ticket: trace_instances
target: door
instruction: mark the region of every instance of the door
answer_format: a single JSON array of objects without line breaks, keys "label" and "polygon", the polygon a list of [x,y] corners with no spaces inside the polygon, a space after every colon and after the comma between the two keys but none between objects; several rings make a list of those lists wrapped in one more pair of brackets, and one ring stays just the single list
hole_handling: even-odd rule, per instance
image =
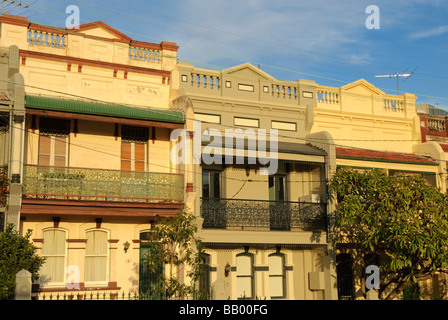
[{"label": "door", "polygon": [[156,272],[152,271],[149,266],[149,260],[150,252],[153,246],[148,244],[141,244],[140,247],[139,280],[139,296],[144,299],[161,299],[160,292],[161,294],[162,281],[161,277],[163,270],[163,265],[161,264]]},{"label": "door", "polygon": [[269,177],[269,210],[270,230],[289,230],[290,226],[290,209],[287,203],[285,202],[287,193],[286,192],[286,175],[273,175]]}]

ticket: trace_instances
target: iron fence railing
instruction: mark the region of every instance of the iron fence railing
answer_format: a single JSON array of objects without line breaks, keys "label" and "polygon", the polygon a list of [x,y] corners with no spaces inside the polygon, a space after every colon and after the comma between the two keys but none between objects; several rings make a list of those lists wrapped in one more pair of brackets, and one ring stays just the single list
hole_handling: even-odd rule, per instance
[{"label": "iron fence railing", "polygon": [[279,230],[283,231],[316,230],[325,230],[326,226],[326,203],[304,202],[272,201],[262,200],[232,199],[228,199],[220,198],[216,199],[208,198],[202,198],[201,205],[201,217],[204,219],[202,228],[234,229],[245,230]]},{"label": "iron fence railing", "polygon": [[59,167],[28,165],[24,165],[23,193],[24,197],[30,198],[107,201],[151,202],[162,201],[183,201],[183,174],[126,171],[83,168]]},{"label": "iron fence railing", "polygon": [[212,296],[212,288],[210,288],[208,292],[193,293],[193,294],[181,296],[177,296],[162,294],[150,293],[126,292],[120,292],[82,291],[74,293],[73,292],[65,293],[59,292],[41,293],[35,296],[35,300],[211,300]]}]

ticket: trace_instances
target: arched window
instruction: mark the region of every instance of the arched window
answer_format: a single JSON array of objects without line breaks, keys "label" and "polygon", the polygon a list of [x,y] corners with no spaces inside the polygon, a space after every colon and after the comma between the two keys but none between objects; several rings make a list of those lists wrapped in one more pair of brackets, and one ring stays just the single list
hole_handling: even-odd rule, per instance
[{"label": "arched window", "polygon": [[237,295],[238,299],[249,299],[253,298],[254,284],[253,255],[249,253],[242,253],[237,255],[236,259],[237,267]]},{"label": "arched window", "polygon": [[65,272],[66,266],[67,244],[66,240],[67,234],[65,230],[52,228],[43,231],[42,256],[46,258],[46,260],[40,271],[40,283],[44,285],[65,285]]},{"label": "arched window", "polygon": [[285,259],[284,254],[278,253],[273,253],[268,256],[269,266],[269,285],[271,298],[281,298],[285,297],[286,290],[285,289]]},{"label": "arched window", "polygon": [[92,230],[86,232],[86,240],[87,238],[85,257],[85,282],[107,283],[108,279],[108,253],[109,249],[108,238],[108,233],[103,230]]}]

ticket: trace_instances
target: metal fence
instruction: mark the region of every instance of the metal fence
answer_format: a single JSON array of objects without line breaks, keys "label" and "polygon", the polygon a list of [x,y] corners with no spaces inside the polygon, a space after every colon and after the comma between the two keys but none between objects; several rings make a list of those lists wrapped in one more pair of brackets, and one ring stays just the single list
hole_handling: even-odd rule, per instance
[{"label": "metal fence", "polygon": [[210,286],[209,292],[194,293],[186,296],[176,296],[164,294],[130,292],[119,292],[83,291],[75,293],[72,292],[68,293],[41,293],[35,296],[35,300],[107,300],[211,300],[212,296],[212,289]]},{"label": "metal fence", "polygon": [[233,229],[246,230],[280,230],[284,231],[305,230],[325,230],[326,224],[326,203],[277,201],[240,199],[208,198],[202,198],[201,209],[201,215],[204,219],[203,228]]},{"label": "metal fence", "polygon": [[183,201],[183,175],[170,173],[139,172],[99,169],[24,165],[23,191],[24,197],[33,198],[75,200],[104,201],[124,201],[137,202],[170,201]]}]

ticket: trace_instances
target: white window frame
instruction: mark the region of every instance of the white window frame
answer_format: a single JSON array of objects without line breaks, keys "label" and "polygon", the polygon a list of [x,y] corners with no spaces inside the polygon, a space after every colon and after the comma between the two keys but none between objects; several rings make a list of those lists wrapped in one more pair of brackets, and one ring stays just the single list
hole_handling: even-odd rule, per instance
[{"label": "white window frame", "polygon": [[107,244],[106,255],[103,256],[106,258],[106,273],[105,280],[101,281],[96,280],[92,281],[87,281],[86,279],[86,275],[87,267],[86,269],[87,262],[87,258],[90,257],[98,257],[99,255],[87,255],[87,253],[88,239],[86,243],[86,251],[84,257],[85,258],[84,265],[84,282],[86,286],[107,286],[109,282],[110,268],[110,244],[109,240],[110,238],[110,234],[108,230],[102,229],[93,229],[85,230],[86,238],[87,239],[87,235],[90,232],[105,232],[107,236]]},{"label": "white window frame", "polygon": [[[268,254],[269,268],[269,273],[270,293],[270,297],[273,298],[285,298],[286,296],[286,282],[285,261],[285,255],[281,253],[273,253],[269,255]],[[273,295],[272,293],[271,280],[274,278],[281,278],[281,288],[282,294],[280,295]],[[271,267],[271,259],[275,259],[273,258],[280,259],[281,271],[281,273],[273,273],[273,271]]]},{"label": "white window frame", "polygon": [[[236,276],[237,278],[237,299],[253,299],[255,290],[254,283],[254,254],[244,252],[244,253],[237,254],[236,258],[237,268]],[[240,286],[242,285],[239,282],[240,278],[242,280],[249,277],[250,281],[250,289],[251,291],[249,296]],[[238,261],[242,258],[249,258],[250,266],[242,266]],[[242,269],[247,268],[251,271],[248,273],[244,273]]]},{"label": "white window frame", "polygon": [[[43,258],[44,257],[64,257],[63,272],[64,277],[63,281],[58,281],[54,282],[50,281],[41,283],[39,284],[43,287],[64,287],[66,286],[66,282],[67,258],[68,248],[67,239],[68,231],[64,229],[60,228],[47,228],[43,230],[42,231],[42,237],[43,241],[42,245],[42,249],[41,249]],[[60,231],[65,233],[64,248],[64,254],[53,254],[47,255],[49,254],[44,254],[45,233],[51,231]],[[42,279],[40,280],[46,280],[44,279],[46,278]]]}]

